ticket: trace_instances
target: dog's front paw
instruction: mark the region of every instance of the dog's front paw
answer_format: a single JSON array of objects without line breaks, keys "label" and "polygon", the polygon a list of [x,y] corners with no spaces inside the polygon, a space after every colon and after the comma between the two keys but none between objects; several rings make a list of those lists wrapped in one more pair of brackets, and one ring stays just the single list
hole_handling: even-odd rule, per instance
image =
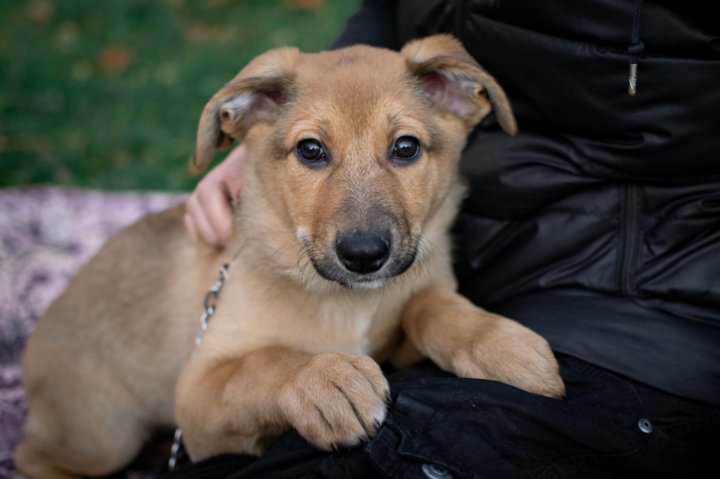
[{"label": "dog's front paw", "polygon": [[289,423],[310,443],[321,449],[328,450],[336,446],[349,446],[354,445],[372,436],[385,419],[389,394],[389,387],[377,363],[367,356],[356,356],[334,353],[325,353],[314,356],[281,391],[279,401]]},{"label": "dog's front paw", "polygon": [[565,392],[564,384],[560,376],[558,363],[546,340],[531,330],[514,321],[496,315],[490,320],[484,322],[483,326],[464,338],[461,344],[452,353],[451,364],[455,374],[461,377],[489,379],[497,380],[536,394],[552,397],[563,397]]}]

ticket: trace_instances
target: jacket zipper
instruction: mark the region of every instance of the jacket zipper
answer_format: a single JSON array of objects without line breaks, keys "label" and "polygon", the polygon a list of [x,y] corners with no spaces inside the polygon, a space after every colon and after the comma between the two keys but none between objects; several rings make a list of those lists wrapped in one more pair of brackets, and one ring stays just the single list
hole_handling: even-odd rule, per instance
[{"label": "jacket zipper", "polygon": [[617,270],[617,286],[621,294],[625,296],[634,296],[637,292],[635,277],[636,262],[639,248],[639,233],[638,229],[639,219],[638,190],[635,185],[624,185],[622,188],[621,217],[619,246],[619,250],[618,254],[619,262]]}]

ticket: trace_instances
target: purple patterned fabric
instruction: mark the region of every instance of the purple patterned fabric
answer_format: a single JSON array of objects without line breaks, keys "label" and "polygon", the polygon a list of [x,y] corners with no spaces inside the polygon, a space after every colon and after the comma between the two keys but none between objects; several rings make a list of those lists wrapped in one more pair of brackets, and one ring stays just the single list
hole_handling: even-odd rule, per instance
[{"label": "purple patterned fabric", "polygon": [[[25,339],[38,317],[60,293],[73,275],[100,247],[109,236],[144,215],[178,203],[184,199],[184,195],[167,193],[106,192],[48,187],[0,190],[0,479],[22,479],[14,469],[12,461],[12,449],[19,438],[25,411],[24,397],[20,382],[21,371],[19,363]],[[145,473],[128,473],[127,477],[149,477]]]}]

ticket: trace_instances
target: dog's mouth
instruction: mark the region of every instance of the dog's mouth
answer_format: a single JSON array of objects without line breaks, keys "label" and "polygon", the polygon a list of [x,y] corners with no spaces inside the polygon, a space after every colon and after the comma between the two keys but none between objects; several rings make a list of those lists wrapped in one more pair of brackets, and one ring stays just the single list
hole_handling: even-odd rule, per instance
[{"label": "dog's mouth", "polygon": [[348,289],[377,289],[382,287],[390,280],[402,274],[412,266],[417,252],[414,250],[408,254],[403,255],[397,260],[385,266],[378,271],[373,273],[356,273],[348,270],[340,266],[337,262],[333,260],[310,258],[315,271],[322,277],[327,280],[335,282]]},{"label": "dog's mouth", "polygon": [[393,241],[391,234],[377,234],[354,231],[348,234],[339,236],[336,240],[333,248],[326,248],[322,254],[309,239],[304,239],[305,250],[317,274],[325,279],[336,283],[348,289],[376,289],[382,287],[390,280],[406,272],[414,263],[417,255],[419,238],[412,238],[404,242],[406,246],[401,246],[401,241]]}]

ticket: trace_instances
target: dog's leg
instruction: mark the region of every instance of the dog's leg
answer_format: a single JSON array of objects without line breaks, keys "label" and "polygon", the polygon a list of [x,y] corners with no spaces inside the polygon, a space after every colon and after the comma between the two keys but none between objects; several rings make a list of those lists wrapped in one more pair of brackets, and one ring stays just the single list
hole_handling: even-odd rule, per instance
[{"label": "dog's leg", "polygon": [[[147,425],[128,415],[120,416],[115,412],[96,403],[84,409],[79,408],[71,412],[67,411],[31,408],[22,438],[14,452],[14,461],[17,468],[25,476],[32,479],[68,479],[89,476],[103,476],[119,470],[134,458],[141,447],[149,431]],[[80,410],[86,411],[88,416],[77,415]],[[91,412],[97,413],[89,419]],[[94,405],[96,410],[92,411]]]},{"label": "dog's leg", "polygon": [[372,435],[385,418],[388,385],[378,365],[370,357],[333,353],[312,354],[280,346],[259,349],[238,358],[216,359],[192,358],[181,375],[176,394],[176,414],[190,456],[194,461],[225,452],[259,454],[273,440],[293,426],[305,439],[319,448],[327,450],[337,445],[353,445]]},{"label": "dog's leg", "polygon": [[[23,364],[24,378],[28,411],[21,440],[15,449],[14,458],[17,467],[26,477],[34,479],[55,479],[85,476],[103,476],[119,470],[132,460],[152,433],[153,424],[141,406],[133,400],[132,393],[111,377],[100,361],[93,364],[98,369],[78,368],[73,360],[80,362],[85,358],[70,357],[62,348],[62,341],[57,339],[57,344],[31,337]],[[46,362],[28,361],[28,354],[35,355],[41,349],[50,359]]]},{"label": "dog's leg", "polygon": [[548,344],[542,337],[518,323],[507,318],[489,313],[479,308],[455,292],[445,288],[434,287],[422,291],[411,298],[404,309],[402,319],[403,327],[408,337],[421,353],[433,360],[440,367],[461,377],[498,380],[537,394],[554,397],[564,396],[564,385],[559,375],[557,362]]},{"label": "dog's leg", "polygon": [[81,476],[72,475],[60,470],[46,462],[42,462],[44,459],[39,455],[35,451],[27,442],[21,442],[18,446],[14,455],[14,460],[16,468],[26,477],[32,479],[76,479]]}]

